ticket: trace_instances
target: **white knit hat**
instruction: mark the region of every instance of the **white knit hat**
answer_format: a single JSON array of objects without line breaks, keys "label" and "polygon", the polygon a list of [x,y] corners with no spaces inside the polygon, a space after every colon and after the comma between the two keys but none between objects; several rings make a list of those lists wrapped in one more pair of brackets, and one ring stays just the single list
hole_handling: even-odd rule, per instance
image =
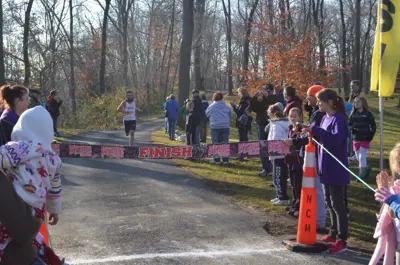
[{"label": "white knit hat", "polygon": [[27,110],[19,117],[18,121],[14,127],[12,132],[11,139],[13,141],[19,141],[23,140],[27,141],[31,141],[36,144],[40,143],[46,150],[51,150],[51,144],[53,140],[54,133],[53,128],[53,122],[50,115],[46,109],[41,106],[38,106]]}]

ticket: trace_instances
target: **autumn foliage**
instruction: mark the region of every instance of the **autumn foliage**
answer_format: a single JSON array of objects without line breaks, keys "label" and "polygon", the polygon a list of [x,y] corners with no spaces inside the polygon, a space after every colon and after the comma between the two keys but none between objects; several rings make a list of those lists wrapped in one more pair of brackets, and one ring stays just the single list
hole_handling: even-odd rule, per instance
[{"label": "autumn foliage", "polygon": [[253,37],[253,41],[257,41],[266,46],[266,52],[263,56],[265,61],[265,68],[260,72],[255,72],[249,71],[241,74],[245,79],[244,85],[253,93],[260,88],[263,84],[270,83],[274,84],[278,89],[287,84],[295,86],[300,95],[304,95],[307,89],[311,86],[314,81],[319,81],[327,87],[332,82],[333,78],[330,74],[331,70],[328,66],[321,70],[318,66],[318,56],[315,43],[310,35],[300,38],[296,38],[288,34],[275,34],[264,37]]}]

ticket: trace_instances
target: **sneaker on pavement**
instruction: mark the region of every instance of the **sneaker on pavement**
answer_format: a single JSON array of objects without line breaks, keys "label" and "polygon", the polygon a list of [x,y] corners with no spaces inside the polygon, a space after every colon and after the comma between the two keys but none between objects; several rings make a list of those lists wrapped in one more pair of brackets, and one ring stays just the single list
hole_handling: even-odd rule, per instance
[{"label": "sneaker on pavement", "polygon": [[299,214],[299,211],[289,211],[288,214],[293,217],[298,218]]},{"label": "sneaker on pavement", "polygon": [[320,239],[322,241],[328,243],[334,243],[336,242],[336,238],[328,235]]},{"label": "sneaker on pavement", "polygon": [[290,200],[279,200],[275,202],[272,204],[275,206],[289,206],[290,204]]},{"label": "sneaker on pavement", "polygon": [[339,239],[327,250],[328,252],[334,254],[342,252],[347,250],[347,245],[345,241],[340,239]]}]

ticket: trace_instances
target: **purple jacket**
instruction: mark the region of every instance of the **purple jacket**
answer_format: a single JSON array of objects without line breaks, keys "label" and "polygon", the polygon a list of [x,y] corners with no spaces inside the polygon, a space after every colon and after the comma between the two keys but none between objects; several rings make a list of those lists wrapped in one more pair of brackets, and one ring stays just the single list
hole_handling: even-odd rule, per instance
[{"label": "purple jacket", "polygon": [[7,109],[3,111],[1,116],[0,119],[1,120],[5,119],[7,121],[13,124],[16,124],[19,118],[19,116],[12,110],[8,108],[9,109]]},{"label": "purple jacket", "polygon": [[[340,161],[348,168],[347,146],[348,126],[345,114],[337,113],[330,117],[326,115],[322,119],[320,127],[316,126],[312,127],[312,133],[317,136],[319,136],[319,142],[335,156]],[[350,182],[350,178],[349,174],[339,163],[320,147],[318,145],[318,172],[321,177],[321,183],[329,185],[348,185]]]}]

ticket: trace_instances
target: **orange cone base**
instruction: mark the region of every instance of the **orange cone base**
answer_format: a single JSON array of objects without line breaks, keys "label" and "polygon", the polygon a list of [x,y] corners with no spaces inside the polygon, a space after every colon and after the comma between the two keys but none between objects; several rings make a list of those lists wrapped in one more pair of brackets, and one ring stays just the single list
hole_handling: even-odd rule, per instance
[{"label": "orange cone base", "polygon": [[317,242],[316,244],[310,245],[303,244],[297,243],[295,239],[291,240],[284,240],[283,243],[287,249],[294,252],[309,253],[318,253],[326,251],[328,249],[329,245],[322,242]]}]

